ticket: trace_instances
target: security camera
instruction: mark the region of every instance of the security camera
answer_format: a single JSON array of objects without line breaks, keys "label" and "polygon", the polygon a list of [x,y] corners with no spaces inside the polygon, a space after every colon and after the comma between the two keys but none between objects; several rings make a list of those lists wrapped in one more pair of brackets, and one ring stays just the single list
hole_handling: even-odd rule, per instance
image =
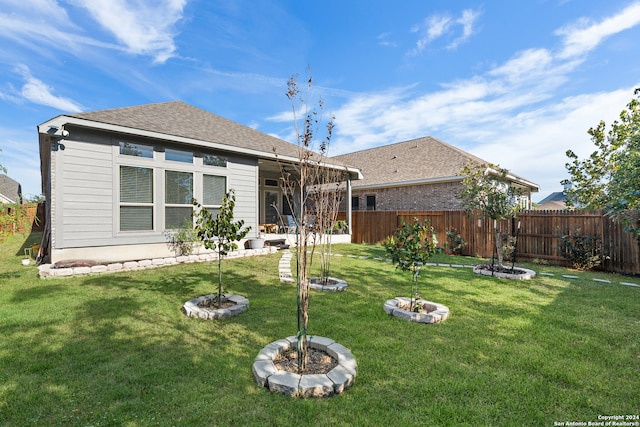
[{"label": "security camera", "polygon": [[68,131],[64,129],[61,132],[62,137],[65,138],[69,136],[69,131]]}]

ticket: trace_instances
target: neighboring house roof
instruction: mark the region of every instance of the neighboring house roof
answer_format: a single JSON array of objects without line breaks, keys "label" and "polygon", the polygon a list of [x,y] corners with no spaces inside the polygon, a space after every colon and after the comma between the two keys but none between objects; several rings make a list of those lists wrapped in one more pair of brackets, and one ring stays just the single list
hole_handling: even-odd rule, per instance
[{"label": "neighboring house roof", "polygon": [[21,185],[16,181],[4,174],[0,174],[0,202],[4,203],[13,204],[21,203],[22,195]]},{"label": "neighboring house roof", "polygon": [[[41,125],[40,133],[47,133],[45,126],[57,125],[61,127],[67,124],[120,132],[144,136],[175,140],[179,142],[200,144],[205,141],[212,148],[247,154],[263,158],[275,159],[277,157],[290,161],[298,159],[298,146],[219,116],[180,101],[174,101],[121,108],[71,114],[59,116]],[[350,169],[351,174],[357,174],[357,169]],[[334,166],[345,166],[336,161]]]},{"label": "neighboring house roof", "polygon": [[[451,181],[458,181],[463,178],[460,173],[464,166],[471,162],[478,165],[490,163],[458,148],[432,137],[420,138],[333,157],[346,164],[353,165],[361,169],[365,179],[353,183],[353,188],[358,189],[399,186]],[[528,187],[533,191],[538,191],[538,186],[514,174],[509,173],[509,178],[521,185]]]},{"label": "neighboring house roof", "polygon": [[554,192],[548,196],[537,203],[536,209],[541,210],[562,210],[567,208],[565,201],[565,192]]}]

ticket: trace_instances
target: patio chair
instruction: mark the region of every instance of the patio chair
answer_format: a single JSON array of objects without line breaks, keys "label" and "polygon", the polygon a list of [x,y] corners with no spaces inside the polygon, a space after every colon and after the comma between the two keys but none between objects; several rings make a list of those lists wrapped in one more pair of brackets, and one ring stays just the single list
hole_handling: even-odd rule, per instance
[{"label": "patio chair", "polygon": [[285,233],[290,234],[295,234],[297,231],[297,225],[292,215],[283,215],[283,226]]}]

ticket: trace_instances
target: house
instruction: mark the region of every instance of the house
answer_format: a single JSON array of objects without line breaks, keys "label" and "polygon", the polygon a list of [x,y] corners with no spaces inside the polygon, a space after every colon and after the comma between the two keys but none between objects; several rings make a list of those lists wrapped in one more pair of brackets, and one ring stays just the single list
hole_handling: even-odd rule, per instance
[{"label": "house", "polygon": [[[43,244],[45,262],[76,259],[112,262],[170,256],[165,231],[180,227],[193,217],[192,197],[196,199],[207,209],[215,210],[220,207],[222,198],[226,191],[233,189],[236,197],[235,220],[241,219],[252,228],[248,238],[256,238],[261,224],[277,223],[278,214],[287,214],[279,182],[281,165],[298,163],[298,146],[179,101],[56,116],[38,126],[42,174],[42,188],[46,198],[46,214]],[[323,165],[328,168],[348,169],[348,180],[362,177],[358,170],[333,161]]]},{"label": "house", "polygon": [[0,204],[22,204],[22,192],[21,185],[16,181],[5,174],[0,174]]},{"label": "house", "polygon": [[[453,210],[463,208],[456,196],[462,187],[461,182],[463,178],[460,173],[464,166],[470,163],[477,165],[490,163],[433,137],[425,137],[333,157],[331,159],[360,168],[365,179],[352,182],[351,204],[353,210]],[[508,176],[512,185],[523,191],[519,202],[525,210],[531,208],[531,193],[539,191],[539,186],[510,172]]]}]

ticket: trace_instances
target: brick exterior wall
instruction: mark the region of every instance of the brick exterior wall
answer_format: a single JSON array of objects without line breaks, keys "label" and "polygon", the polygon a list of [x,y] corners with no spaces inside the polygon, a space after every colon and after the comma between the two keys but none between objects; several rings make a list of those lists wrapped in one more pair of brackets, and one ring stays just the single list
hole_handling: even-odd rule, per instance
[{"label": "brick exterior wall", "polygon": [[363,190],[352,189],[352,197],[359,197],[359,210],[367,210],[367,196],[375,195],[376,201],[375,210],[443,210],[462,209],[460,202],[456,197],[457,193],[461,190],[462,186],[460,182],[449,182],[445,183],[438,183],[410,186],[383,188]]}]

